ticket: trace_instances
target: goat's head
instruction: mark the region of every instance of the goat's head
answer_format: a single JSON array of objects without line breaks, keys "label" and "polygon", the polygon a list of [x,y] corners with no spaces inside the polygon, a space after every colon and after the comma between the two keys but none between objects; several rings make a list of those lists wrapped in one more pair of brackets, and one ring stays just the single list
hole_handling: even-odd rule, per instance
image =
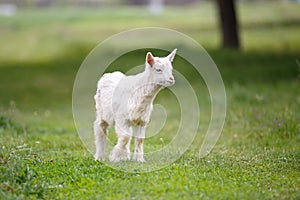
[{"label": "goat's head", "polygon": [[173,85],[175,82],[175,80],[172,72],[173,70],[172,62],[176,54],[177,49],[174,49],[168,56],[164,57],[155,57],[150,53],[152,52],[148,52],[146,56],[146,70],[148,70],[151,74],[153,78],[154,83],[157,84],[167,87]]}]

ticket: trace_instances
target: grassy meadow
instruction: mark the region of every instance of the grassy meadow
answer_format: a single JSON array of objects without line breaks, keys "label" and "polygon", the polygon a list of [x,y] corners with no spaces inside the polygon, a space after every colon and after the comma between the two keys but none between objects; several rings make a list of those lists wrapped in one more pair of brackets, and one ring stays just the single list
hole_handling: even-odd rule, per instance
[{"label": "grassy meadow", "polygon": [[[240,3],[238,9],[242,47],[240,51],[228,50],[221,50],[216,9],[214,5],[208,2],[185,7],[168,7],[161,16],[152,16],[144,7],[70,8],[24,9],[9,17],[0,16],[0,199],[199,199],[300,199],[300,84],[299,80],[300,68],[300,5],[292,2],[267,2]],[[75,128],[72,113],[72,90],[74,79],[82,61],[97,44],[113,34],[133,28],[156,27],[172,28],[191,37],[204,46],[219,68],[226,88],[227,98],[227,117],[221,137],[213,150],[208,156],[201,159],[197,157],[202,138],[197,136],[193,144],[181,158],[166,168],[149,173],[128,173],[115,170],[99,162],[95,162],[81,141]],[[197,94],[203,111],[209,113],[210,103],[206,94]],[[201,80],[195,79],[192,74],[183,68],[183,73],[187,75],[194,87],[202,90]],[[126,64],[144,60],[143,54],[130,54]],[[145,141],[145,148],[157,144],[155,140]],[[168,93],[163,91],[158,98],[164,101]],[[178,124],[166,123],[169,131]],[[175,60],[174,67],[183,63],[179,60]],[[210,116],[205,114],[203,121],[208,121]],[[200,125],[199,134],[204,131]]]}]

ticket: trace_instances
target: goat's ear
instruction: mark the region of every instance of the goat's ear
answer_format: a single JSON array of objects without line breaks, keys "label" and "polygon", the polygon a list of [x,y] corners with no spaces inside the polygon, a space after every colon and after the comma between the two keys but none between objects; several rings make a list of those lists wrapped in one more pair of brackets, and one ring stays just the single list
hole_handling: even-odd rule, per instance
[{"label": "goat's ear", "polygon": [[154,58],[152,54],[150,53],[152,52],[148,52],[146,56],[146,61],[151,67],[154,63]]},{"label": "goat's ear", "polygon": [[172,61],[173,63],[174,58],[176,54],[177,49],[175,48],[167,57],[171,63]]}]

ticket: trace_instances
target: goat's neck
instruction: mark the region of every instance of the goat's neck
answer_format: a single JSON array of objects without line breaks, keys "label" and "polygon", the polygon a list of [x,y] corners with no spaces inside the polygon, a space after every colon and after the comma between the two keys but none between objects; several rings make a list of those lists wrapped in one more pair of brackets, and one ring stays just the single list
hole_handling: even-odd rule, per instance
[{"label": "goat's neck", "polygon": [[162,87],[161,85],[155,83],[153,77],[146,71],[141,74],[141,77],[139,81],[139,86],[140,86],[138,90],[141,92],[137,92],[141,95],[140,98],[140,99],[142,103],[146,103],[149,102],[149,103],[153,101],[155,97]]}]

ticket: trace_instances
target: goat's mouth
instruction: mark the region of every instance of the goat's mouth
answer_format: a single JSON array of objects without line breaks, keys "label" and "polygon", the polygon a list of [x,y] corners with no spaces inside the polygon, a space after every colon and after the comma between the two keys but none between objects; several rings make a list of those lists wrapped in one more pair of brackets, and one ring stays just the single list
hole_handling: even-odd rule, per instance
[{"label": "goat's mouth", "polygon": [[160,85],[164,87],[172,86],[175,82],[175,80],[165,80],[167,81],[163,81],[159,82],[159,86]]},{"label": "goat's mouth", "polygon": [[166,83],[167,86],[170,86],[174,84],[175,82],[175,80],[167,80]]}]

